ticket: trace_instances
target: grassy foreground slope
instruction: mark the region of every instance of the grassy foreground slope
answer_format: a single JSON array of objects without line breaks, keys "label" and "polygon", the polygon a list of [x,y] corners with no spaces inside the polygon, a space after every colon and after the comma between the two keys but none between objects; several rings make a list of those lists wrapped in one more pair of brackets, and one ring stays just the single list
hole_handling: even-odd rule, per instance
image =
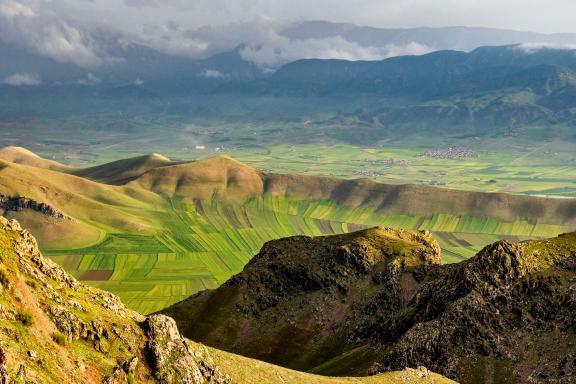
[{"label": "grassy foreground slope", "polygon": [[254,254],[269,240],[296,235],[323,235],[345,233],[376,225],[416,230],[431,230],[439,241],[445,262],[457,262],[472,256],[486,244],[505,238],[513,241],[552,236],[576,228],[576,208],[573,200],[456,191],[424,186],[397,186],[380,184],[365,179],[353,180],[263,173],[227,157],[220,157],[199,161],[174,163],[159,155],[149,155],[84,169],[49,170],[25,165],[32,160],[19,159],[19,164],[7,161],[0,163],[0,194],[25,196],[51,205],[71,216],[74,220],[59,220],[27,210],[5,214],[22,221],[37,237],[45,253],[79,279],[118,294],[129,306],[143,313],[154,312],[199,291],[216,287],[241,270]]},{"label": "grassy foreground slope", "polygon": [[215,363],[228,373],[234,383],[245,384],[281,384],[285,383],[298,384],[415,384],[449,384],[455,382],[425,369],[412,369],[408,368],[402,371],[389,372],[367,377],[334,377],[315,375],[281,367],[268,363],[208,347],[210,353]]},{"label": "grassy foreground slope", "polygon": [[426,371],[410,370],[383,374],[370,378],[336,379],[296,372],[211,349],[182,338],[172,319],[161,315],[145,317],[126,308],[115,295],[81,284],[54,263],[42,256],[33,237],[16,222],[0,218],[0,381],[8,383],[95,383],[117,384],[150,383],[231,384],[284,383],[288,380],[295,383],[354,383],[397,384],[406,382],[448,384],[452,381]]}]

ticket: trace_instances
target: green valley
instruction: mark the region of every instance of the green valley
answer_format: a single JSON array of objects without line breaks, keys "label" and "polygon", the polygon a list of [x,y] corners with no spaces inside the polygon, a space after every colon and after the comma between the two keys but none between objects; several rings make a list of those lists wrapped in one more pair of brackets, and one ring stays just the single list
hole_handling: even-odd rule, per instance
[{"label": "green valley", "polygon": [[24,196],[50,204],[73,218],[68,220],[50,217],[30,210],[8,211],[5,215],[18,219],[36,235],[45,253],[77,278],[119,295],[128,306],[142,313],[157,311],[202,290],[215,288],[240,271],[266,241],[294,235],[320,235],[346,233],[371,226],[380,226],[432,231],[442,246],[444,262],[457,262],[471,257],[485,245],[500,239],[517,240],[550,237],[574,228],[574,202],[570,199],[556,199],[447,190],[426,186],[385,185],[366,180],[343,180],[319,177],[263,173],[227,157],[190,162],[173,162],[158,155],[136,158],[87,169],[79,169],[56,166],[19,149],[1,151],[8,160],[0,172],[1,194]]}]

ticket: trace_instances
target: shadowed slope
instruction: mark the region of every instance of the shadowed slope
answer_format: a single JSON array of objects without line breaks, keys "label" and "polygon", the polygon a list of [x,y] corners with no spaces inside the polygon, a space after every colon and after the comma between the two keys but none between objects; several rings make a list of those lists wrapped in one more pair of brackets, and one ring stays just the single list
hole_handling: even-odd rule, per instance
[{"label": "shadowed slope", "polygon": [[251,260],[242,273],[234,277],[215,291],[206,291],[170,308],[166,312],[177,319],[183,332],[190,337],[220,348],[297,369],[309,370],[337,356],[355,351],[355,356],[340,365],[341,373],[366,371],[374,359],[373,352],[367,348],[366,340],[350,339],[349,326],[351,312],[361,317],[361,312],[355,312],[359,304],[378,292],[378,288],[383,284],[389,289],[387,293],[397,301],[385,304],[395,309],[410,300],[417,286],[415,272],[426,266],[441,263],[439,245],[426,234],[380,228],[375,228],[351,234],[315,238],[295,237],[273,241],[265,244],[260,253]]},{"label": "shadowed slope", "polygon": [[103,183],[117,185],[126,183],[140,176],[149,170],[174,164],[171,160],[159,154],[151,154],[117,161],[97,166],[74,171],[73,174],[96,181]]},{"label": "shadowed slope", "polygon": [[576,376],[576,363],[566,357],[576,354],[575,332],[576,284],[576,233],[562,235],[553,239],[512,244],[504,240],[488,246],[470,260],[457,264],[440,266],[437,246],[427,235],[380,229],[373,229],[348,235],[316,238],[295,237],[267,243],[243,271],[216,290],[201,292],[165,311],[175,317],[186,335],[210,345],[291,367],[335,375],[366,374],[422,365],[465,383],[488,382],[566,382],[563,378]]}]

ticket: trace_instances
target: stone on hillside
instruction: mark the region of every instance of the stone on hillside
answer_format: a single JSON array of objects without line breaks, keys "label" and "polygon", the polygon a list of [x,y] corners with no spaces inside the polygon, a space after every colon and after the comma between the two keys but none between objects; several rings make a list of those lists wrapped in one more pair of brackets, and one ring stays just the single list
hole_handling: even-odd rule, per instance
[{"label": "stone on hillside", "polygon": [[[152,315],[146,319],[145,325],[149,340],[148,347],[152,365],[161,383],[166,384],[188,384],[215,383],[228,383],[229,379],[219,372],[218,368],[214,366],[202,358],[203,354],[193,348],[188,341],[181,336],[173,319],[163,315]],[[204,360],[201,364],[199,360]]]},{"label": "stone on hillside", "polygon": [[0,304],[0,320],[16,321],[16,312],[10,309],[5,306]]},{"label": "stone on hillside", "polygon": [[70,312],[59,306],[54,305],[50,306],[49,311],[56,326],[64,335],[66,335],[69,341],[78,340],[78,339],[87,337],[88,328],[86,324],[79,318],[74,313]]}]

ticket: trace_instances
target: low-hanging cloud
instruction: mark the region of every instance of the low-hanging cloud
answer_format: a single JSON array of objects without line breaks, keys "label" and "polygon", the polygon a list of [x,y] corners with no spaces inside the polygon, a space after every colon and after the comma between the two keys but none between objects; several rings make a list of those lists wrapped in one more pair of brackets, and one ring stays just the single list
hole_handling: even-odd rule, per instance
[{"label": "low-hanging cloud", "polygon": [[533,53],[544,49],[567,50],[576,50],[576,44],[563,44],[559,43],[537,42],[532,42],[530,43],[525,43],[517,45],[516,48],[528,53]]},{"label": "low-hanging cloud", "polygon": [[78,80],[77,83],[80,85],[90,86],[94,86],[98,85],[103,81],[92,73],[88,73],[86,77]]},{"label": "low-hanging cloud", "polygon": [[24,73],[17,73],[4,78],[0,83],[3,84],[17,87],[26,86],[36,86],[42,83],[39,77],[35,75]]},{"label": "low-hanging cloud", "polygon": [[223,79],[227,77],[227,76],[218,70],[214,69],[206,69],[199,75],[202,77],[210,79]]},{"label": "low-hanging cloud", "polygon": [[356,61],[361,60],[380,60],[394,56],[412,54],[424,54],[434,50],[429,47],[415,43],[411,43],[404,46],[392,45],[386,45],[382,47],[363,47],[357,43],[348,41],[340,37],[301,40],[293,41],[285,37],[280,36],[272,43],[257,46],[246,46],[239,51],[244,60],[251,61],[264,68],[273,69],[283,64],[300,59],[316,58],[321,59],[336,59]]}]

